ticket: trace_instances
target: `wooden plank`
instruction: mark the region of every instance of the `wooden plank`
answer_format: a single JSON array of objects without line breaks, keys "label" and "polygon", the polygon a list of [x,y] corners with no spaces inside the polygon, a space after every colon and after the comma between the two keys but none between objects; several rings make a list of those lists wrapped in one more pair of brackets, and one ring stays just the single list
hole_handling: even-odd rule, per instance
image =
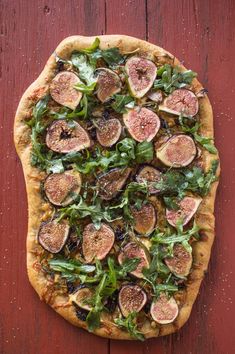
[{"label": "wooden plank", "polygon": [[0,353],[9,354],[28,354],[67,353],[106,354],[108,350],[108,340],[96,337],[69,324],[59,316],[45,304],[41,302],[29,283],[26,272],[26,264],[25,243],[27,227],[27,205],[22,170],[14,149],[12,141],[13,120],[16,108],[21,95],[30,83],[37,78],[50,54],[62,39],[72,34],[100,34],[104,32],[105,22],[104,1],[75,1],[65,2],[61,0],[46,1],[4,0],[1,5],[0,53],[1,57],[0,83],[1,89],[0,112],[1,122],[0,126],[1,132],[1,192],[0,223],[1,231],[0,244],[1,250],[0,263],[0,281],[1,287],[0,310]]},{"label": "wooden plank", "polygon": [[[186,67],[191,68],[197,72],[200,80],[209,91],[209,96],[213,105],[214,113],[216,143],[220,151],[223,172],[217,200],[216,213],[216,241],[212,251],[212,257],[207,275],[204,282],[188,323],[178,334],[162,339],[162,344],[165,348],[165,353],[191,353],[195,354],[204,353],[232,353],[235,346],[235,339],[231,334],[235,329],[233,320],[235,312],[232,300],[235,296],[235,292],[233,268],[234,261],[233,250],[235,246],[235,242],[231,234],[231,229],[234,222],[234,211],[233,207],[235,200],[234,170],[231,166],[233,159],[235,147],[234,138],[235,123],[231,112],[235,109],[234,96],[234,80],[230,70],[235,67],[234,62],[235,49],[234,28],[235,2],[227,0],[222,2],[212,0],[208,1],[172,1],[168,0],[160,1],[148,1],[148,33],[150,41],[164,47],[185,63]],[[152,340],[146,353],[155,353],[155,341]]]}]

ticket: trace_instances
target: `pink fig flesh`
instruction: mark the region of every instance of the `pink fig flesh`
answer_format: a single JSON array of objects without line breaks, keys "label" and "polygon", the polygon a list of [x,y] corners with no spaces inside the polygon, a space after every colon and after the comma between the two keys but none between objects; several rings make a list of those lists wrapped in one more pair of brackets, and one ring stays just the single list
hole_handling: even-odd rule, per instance
[{"label": "pink fig flesh", "polygon": [[131,274],[138,278],[143,278],[143,274],[142,272],[144,268],[149,268],[149,255],[147,254],[147,250],[145,250],[144,246],[141,245],[135,242],[129,242],[123,249],[119,254],[118,259],[119,263],[122,264],[125,259],[136,258],[140,259],[140,261],[137,267],[134,271],[131,272]]},{"label": "pink fig flesh", "polygon": [[71,128],[68,123],[64,120],[59,120],[52,123],[48,129],[46,136],[46,144],[48,148],[54,151],[59,153],[63,153],[76,152],[90,147],[91,143],[88,133],[75,121],[73,123],[73,127]]},{"label": "pink fig flesh", "polygon": [[49,175],[46,179],[44,183],[44,190],[47,197],[49,201],[53,204],[57,206],[66,206],[71,203],[78,195],[80,191],[82,182],[80,173],[72,170],[69,170],[63,173],[54,173]]},{"label": "pink fig flesh", "polygon": [[97,138],[100,144],[105,147],[110,147],[115,144],[119,140],[122,130],[122,126],[118,118],[113,118],[106,120],[102,119],[97,122],[97,127],[96,132]]},{"label": "pink fig flesh", "polygon": [[126,317],[131,313],[134,312],[140,312],[145,305],[147,301],[147,296],[144,290],[139,286],[130,284],[131,285],[124,285],[119,292],[118,300],[119,306],[123,316]]},{"label": "pink fig flesh", "polygon": [[171,272],[177,276],[182,277],[186,277],[189,273],[192,266],[192,256],[191,252],[187,251],[183,245],[179,244],[175,244],[173,250],[173,257],[169,257],[165,258],[165,262]]},{"label": "pink fig flesh", "polygon": [[140,171],[136,177],[137,182],[141,183],[146,182],[147,182],[148,186],[148,190],[150,194],[155,194],[159,192],[159,190],[153,185],[157,183],[161,180],[161,172],[157,169],[151,166],[145,165]]},{"label": "pink fig flesh", "polygon": [[155,137],[158,132],[160,128],[160,120],[156,113],[146,108],[138,108],[140,107],[130,110],[125,114],[123,116],[124,123],[126,127],[132,138],[139,142],[147,141],[149,142]]},{"label": "pink fig flesh", "polygon": [[184,227],[192,218],[196,212],[202,200],[200,197],[194,197],[186,196],[178,203],[179,207],[179,209],[178,210],[174,210],[166,209],[166,216],[168,223],[174,227],[176,227],[177,221],[182,221]]},{"label": "pink fig flesh", "polygon": [[157,71],[155,64],[151,61],[147,59],[138,57],[132,57],[127,60],[125,67],[126,72],[128,76],[128,82],[129,88],[131,93],[134,97],[139,98],[143,97],[151,88],[156,77]]},{"label": "pink fig flesh", "polygon": [[120,92],[122,86],[121,81],[119,77],[116,73],[109,69],[105,68],[100,68],[98,71],[97,92],[97,96],[99,100],[103,103],[107,101],[110,97],[119,92]]},{"label": "pink fig flesh", "polygon": [[90,223],[84,228],[83,235],[83,239],[82,248],[84,257],[86,262],[90,263],[95,261],[95,259],[101,260],[105,258],[110,251],[113,246],[115,238],[114,232],[111,227],[102,222],[100,229],[96,229],[94,224]]},{"label": "pink fig flesh", "polygon": [[38,241],[43,248],[49,252],[54,254],[60,252],[64,246],[68,238],[69,234],[69,225],[67,221],[65,220],[58,222],[55,220],[51,221],[42,223],[39,229],[38,236]]},{"label": "pink fig flesh", "polygon": [[183,114],[185,116],[194,116],[198,113],[199,107],[198,99],[195,94],[191,91],[186,89],[177,89],[167,97],[165,99],[162,106],[159,107],[160,109],[161,110],[177,115]]},{"label": "pink fig flesh", "polygon": [[167,324],[171,323],[175,320],[178,315],[179,309],[178,311],[178,306],[174,298],[172,297],[168,298],[165,294],[162,293],[156,301],[153,301],[151,306],[150,313],[152,317],[157,323],[162,324]]},{"label": "pink fig flesh", "polygon": [[154,229],[156,222],[156,212],[154,206],[150,203],[146,203],[148,204],[143,204],[140,209],[138,209],[134,207],[131,208],[131,213],[134,219],[134,230],[138,233],[142,235],[149,235]]},{"label": "pink fig flesh", "polygon": [[93,308],[92,307],[89,303],[89,299],[90,301],[94,295],[94,291],[92,289],[85,287],[78,289],[75,293],[70,296],[71,300],[75,302],[79,307],[88,311],[89,311]]},{"label": "pink fig flesh", "polygon": [[189,136],[184,134],[180,134],[178,135],[174,135],[159,147],[157,147],[156,151],[156,155],[159,160],[165,165],[171,167],[178,168],[188,166],[194,159],[197,153],[197,149],[193,139]]},{"label": "pink fig flesh", "polygon": [[82,97],[82,93],[75,89],[74,86],[75,85],[81,82],[77,75],[72,72],[68,71],[62,71],[55,76],[51,83],[50,88],[50,92],[51,96],[56,102],[73,110],[77,107]]},{"label": "pink fig flesh", "polygon": [[99,192],[100,197],[104,200],[110,200],[114,198],[122,189],[124,186],[131,172],[130,168],[116,168],[106,173],[99,176],[98,179],[97,184]]}]

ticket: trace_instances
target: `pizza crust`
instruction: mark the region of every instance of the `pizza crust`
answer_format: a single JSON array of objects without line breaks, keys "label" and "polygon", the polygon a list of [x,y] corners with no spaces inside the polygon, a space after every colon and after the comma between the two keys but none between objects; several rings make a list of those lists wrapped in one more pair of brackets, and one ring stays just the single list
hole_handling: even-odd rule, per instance
[{"label": "pizza crust", "polygon": [[[68,298],[59,296],[50,297],[50,284],[37,268],[37,258],[35,254],[38,247],[36,237],[40,222],[40,218],[45,212],[45,202],[39,193],[41,181],[45,178],[46,174],[31,166],[30,161],[31,146],[30,141],[30,130],[24,123],[25,118],[30,117],[32,106],[48,91],[50,81],[55,76],[56,65],[55,52],[50,57],[44,69],[36,81],[30,85],[21,98],[16,114],[14,128],[14,142],[23,167],[27,193],[28,207],[27,261],[27,269],[30,282],[42,300],[43,299],[63,317],[74,325],[87,329],[86,323],[77,318],[73,307],[68,305]],[[196,217],[197,224],[203,229],[203,239],[193,243],[193,266],[187,282],[187,287],[184,293],[185,302],[181,308],[178,316],[174,323],[166,325],[158,325],[154,328],[150,327],[150,323],[146,323],[144,330],[146,338],[161,336],[175,332],[188,320],[202,280],[206,271],[210,257],[211,249],[215,237],[214,203],[218,182],[214,182],[208,195],[204,197]],[[110,47],[119,47],[122,53],[131,52],[139,48],[141,52],[148,52],[151,60],[154,56],[160,63],[163,59],[176,66],[185,69],[175,57],[163,49],[147,42],[136,38],[122,35],[105,35],[99,36],[101,49],[106,49]],[[57,56],[68,59],[72,51],[88,47],[94,41],[95,37],[72,36],[63,40],[55,50]],[[207,95],[200,99],[201,131],[202,135],[213,137],[213,118],[212,109]],[[123,331],[106,317],[102,319],[101,327],[93,333],[103,337],[117,339],[132,339],[128,333]],[[215,155],[211,156],[207,151],[203,151],[203,164],[208,169],[212,160],[219,157]],[[194,78],[192,85],[196,93],[202,89],[202,85]]]}]

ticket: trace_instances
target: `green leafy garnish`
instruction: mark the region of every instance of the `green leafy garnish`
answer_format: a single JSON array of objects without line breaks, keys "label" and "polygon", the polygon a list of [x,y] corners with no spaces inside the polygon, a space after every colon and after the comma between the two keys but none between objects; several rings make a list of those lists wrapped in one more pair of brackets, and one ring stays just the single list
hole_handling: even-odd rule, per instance
[{"label": "green leafy garnish", "polygon": [[191,84],[192,80],[198,75],[196,73],[190,70],[188,70],[181,72],[178,67],[173,67],[169,64],[165,64],[165,65],[159,68],[157,72],[157,78],[154,82],[154,88],[157,89],[161,89],[167,93],[171,93],[176,89],[186,87]]},{"label": "green leafy garnish", "polygon": [[74,86],[77,90],[88,95],[90,95],[94,90],[96,86],[96,82],[91,83],[90,85],[86,85],[82,83],[79,83]]},{"label": "green leafy garnish", "polygon": [[87,274],[92,273],[95,271],[96,267],[93,265],[82,264],[82,263],[74,259],[69,259],[53,258],[48,261],[50,268],[54,271],[60,272],[61,273],[61,277],[63,277],[70,281],[75,281],[73,280],[79,279],[79,275],[82,274]]},{"label": "green leafy garnish", "polygon": [[94,84],[97,82],[97,78],[95,76],[95,66],[91,65],[88,60],[86,55],[78,52],[74,52],[71,57],[71,61],[74,67],[78,70],[78,74],[79,78],[83,81],[89,86]]},{"label": "green leafy garnish", "polygon": [[137,313],[136,312],[132,312],[125,318],[117,318],[113,321],[121,328],[122,328],[126,329],[133,339],[134,338],[143,341],[145,340],[144,334],[140,331],[138,330],[136,321],[137,315]]},{"label": "green leafy garnish", "polygon": [[213,154],[217,154],[218,152],[213,142],[213,138],[203,136],[198,133],[198,131],[200,126],[198,122],[197,122],[193,125],[189,125],[191,119],[184,117],[181,115],[179,118],[180,125],[183,132],[190,133],[198,143],[211,153]]},{"label": "green leafy garnish", "polygon": [[163,197],[164,203],[167,209],[174,210],[178,210],[179,208],[179,206],[176,201],[175,198],[169,197],[165,197],[167,196]]},{"label": "green leafy garnish", "polygon": [[133,99],[130,95],[126,95],[116,94],[112,96],[113,101],[114,100],[111,105],[111,106],[116,112],[121,113],[126,113],[128,107],[125,106],[130,105],[130,103],[134,106],[135,101]]},{"label": "green leafy garnish", "polygon": [[84,49],[83,49],[79,51],[85,54],[89,54],[88,55],[94,52],[99,48],[100,40],[98,37],[96,37],[93,43],[88,47]]}]

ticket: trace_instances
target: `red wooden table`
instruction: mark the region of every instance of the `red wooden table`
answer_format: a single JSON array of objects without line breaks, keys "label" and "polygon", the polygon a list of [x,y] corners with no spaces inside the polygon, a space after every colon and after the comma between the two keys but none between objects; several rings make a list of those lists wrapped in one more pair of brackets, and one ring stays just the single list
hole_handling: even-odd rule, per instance
[{"label": "red wooden table", "polygon": [[[235,146],[235,87],[235,40],[234,36],[235,0],[229,0],[107,0],[66,0],[0,0],[0,7],[0,145],[1,164],[0,168],[1,184],[0,229],[0,354],[63,354],[67,353],[90,354],[154,354],[231,354],[235,352],[235,308],[233,302],[235,298],[234,270],[235,254],[234,222],[235,214],[235,166],[234,162]],[[203,284],[189,321],[179,333],[167,337],[150,340],[144,343],[111,341],[94,336],[70,325],[46,305],[40,302],[36,294],[29,284],[26,273],[26,261],[25,243],[27,224],[27,205],[22,170],[14,149],[12,138],[13,119],[20,96],[29,84],[38,76],[51,52],[64,37],[75,34],[92,35],[105,33],[112,34],[118,33],[131,35],[148,40],[161,46],[173,53],[189,67],[198,73],[200,81],[208,88],[214,111],[216,143],[220,151],[223,172],[217,198],[216,215],[216,225],[217,237],[213,249],[208,273]]]}]

